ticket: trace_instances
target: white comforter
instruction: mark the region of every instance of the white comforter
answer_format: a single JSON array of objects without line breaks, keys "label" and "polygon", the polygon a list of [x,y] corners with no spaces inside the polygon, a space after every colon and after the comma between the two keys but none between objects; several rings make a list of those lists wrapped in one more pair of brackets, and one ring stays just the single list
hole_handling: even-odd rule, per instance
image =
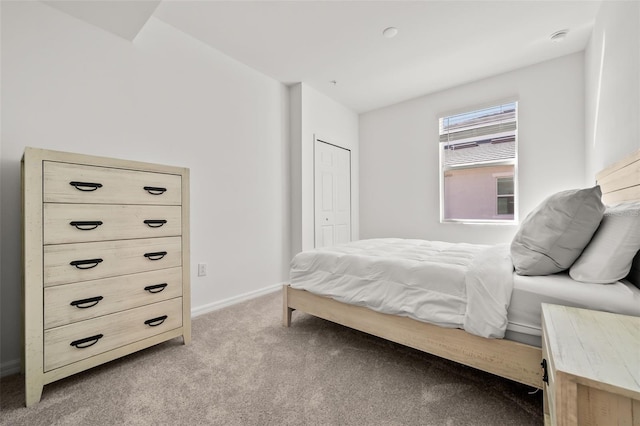
[{"label": "white comforter", "polygon": [[457,244],[445,242],[386,238],[363,240],[337,246],[306,251],[296,255],[291,264],[291,286],[346,303],[366,307],[379,312],[410,317],[414,319],[452,328],[462,328],[468,332],[484,337],[503,338],[507,324],[507,311],[513,287],[513,269],[508,245],[487,246],[461,243]]}]

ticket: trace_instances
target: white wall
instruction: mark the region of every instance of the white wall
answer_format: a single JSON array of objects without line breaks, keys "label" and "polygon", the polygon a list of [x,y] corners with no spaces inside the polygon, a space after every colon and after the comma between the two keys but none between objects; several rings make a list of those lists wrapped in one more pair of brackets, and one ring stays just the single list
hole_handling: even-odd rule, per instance
[{"label": "white wall", "polygon": [[338,146],[351,150],[352,171],[351,182],[351,232],[353,241],[359,238],[359,150],[358,117],[356,113],[320,93],[303,83],[290,87],[291,123],[290,121],[291,141],[292,225],[291,238],[292,255],[314,247],[314,137]]},{"label": "white wall", "polygon": [[[19,368],[20,348],[20,177],[19,162],[25,146],[76,152],[188,167],[191,171],[191,242],[192,308],[201,311],[235,297],[267,288],[286,280],[290,258],[289,217],[289,195],[288,92],[285,86],[225,56],[156,19],[152,18],[132,43],[62,13],[39,2],[2,2],[2,50],[1,243],[2,254],[0,367],[4,374]],[[208,263],[208,277],[195,277],[198,262]]]},{"label": "white wall", "polygon": [[587,161],[585,173],[589,176],[630,153],[640,149],[640,1],[604,1],[600,8],[591,38],[587,47],[585,56],[586,100],[586,137],[585,141]]},{"label": "white wall", "polygon": [[366,113],[360,115],[360,238],[387,237],[419,238],[457,242],[461,241],[492,244],[510,241],[518,227],[511,225],[479,225],[439,223],[439,190],[438,117],[444,114],[473,108],[515,98],[519,100],[518,145],[518,162],[519,214],[521,219],[543,199],[555,191],[584,186],[584,92],[583,53],[578,53],[567,56]]}]

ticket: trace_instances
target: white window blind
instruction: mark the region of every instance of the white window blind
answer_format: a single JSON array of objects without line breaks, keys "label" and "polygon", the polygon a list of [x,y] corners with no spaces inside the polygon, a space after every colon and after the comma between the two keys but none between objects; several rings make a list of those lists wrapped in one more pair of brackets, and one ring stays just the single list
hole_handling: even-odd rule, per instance
[{"label": "white window blind", "polygon": [[488,135],[504,133],[509,133],[514,134],[516,129],[516,102],[509,103],[458,114],[441,118],[440,123],[440,142],[452,142],[464,139],[482,139]]},{"label": "white window blind", "polygon": [[514,160],[516,155],[515,142],[517,127],[517,102],[503,104],[440,118],[440,142],[444,152],[444,168],[474,164],[510,160]]}]

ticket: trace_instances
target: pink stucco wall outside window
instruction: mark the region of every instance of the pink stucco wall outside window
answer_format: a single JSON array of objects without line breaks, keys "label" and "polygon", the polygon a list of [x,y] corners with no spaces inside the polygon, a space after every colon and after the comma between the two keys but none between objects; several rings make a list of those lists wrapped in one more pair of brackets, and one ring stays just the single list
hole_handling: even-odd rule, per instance
[{"label": "pink stucco wall outside window", "polygon": [[448,170],[444,173],[444,205],[443,220],[514,220],[514,214],[499,214],[498,203],[498,190],[497,179],[514,176],[514,165],[501,165],[483,167]]}]

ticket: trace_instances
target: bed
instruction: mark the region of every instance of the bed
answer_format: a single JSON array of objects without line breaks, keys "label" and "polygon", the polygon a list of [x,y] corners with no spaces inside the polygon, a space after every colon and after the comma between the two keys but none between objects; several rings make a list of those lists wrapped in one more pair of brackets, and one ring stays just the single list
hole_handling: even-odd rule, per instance
[{"label": "bed", "polygon": [[[637,286],[640,274],[640,256],[636,255],[629,275],[606,285],[578,283],[569,274],[569,270],[541,276],[513,275],[512,286],[502,297],[508,297],[507,310],[502,320],[501,330],[495,331],[493,325],[489,325],[488,331],[466,330],[457,325],[455,315],[444,316],[441,322],[417,319],[406,313],[386,313],[375,306],[353,304],[333,295],[324,295],[304,289],[304,278],[283,287],[283,325],[290,327],[292,320],[292,312],[296,310],[475,368],[537,388],[542,388],[540,336],[540,303],[564,304],[640,316],[640,290]],[[607,205],[640,201],[640,150],[597,173],[596,180],[602,193],[602,202]],[[585,259],[577,273],[590,268],[589,256],[594,256],[593,250],[588,253],[589,246],[595,246],[598,234],[604,226],[604,222],[597,226],[587,240],[588,244],[581,256]],[[493,316],[493,307],[487,312],[481,303],[480,315]],[[456,312],[454,296],[450,311]],[[513,252],[515,266],[518,256]],[[413,254],[416,247],[412,247],[408,251]],[[495,310],[500,312],[498,300]],[[488,281],[481,277],[480,282]]]}]

